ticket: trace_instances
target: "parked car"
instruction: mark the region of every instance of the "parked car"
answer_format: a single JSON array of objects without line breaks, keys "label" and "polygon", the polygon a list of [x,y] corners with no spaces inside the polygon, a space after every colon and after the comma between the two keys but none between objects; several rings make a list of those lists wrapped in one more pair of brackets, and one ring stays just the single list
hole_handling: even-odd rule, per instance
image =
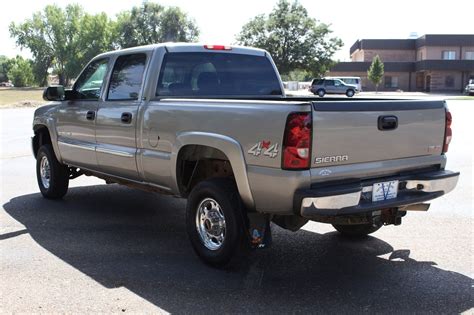
[{"label": "parked car", "polygon": [[140,189],[187,198],[186,227],[192,246],[202,260],[214,266],[221,266],[231,262],[249,247],[257,248],[269,246],[271,238],[271,222],[295,232],[310,220],[332,224],[345,237],[365,236],[388,224],[398,225],[409,210],[428,210],[427,202],[454,190],[460,173],[445,170],[446,154],[451,138],[451,115],[442,100],[379,100],[371,99],[322,101],[318,98],[286,97],[276,68],[268,52],[254,48],[190,44],[158,44],[106,53],[93,58],[79,76],[71,90],[58,86],[48,86],[43,95],[50,103],[37,109],[34,114],[32,143],[39,189],[45,198],[60,199],[67,193],[69,181],[84,174],[102,178],[108,183],[117,183]]},{"label": "parked car", "polygon": [[327,94],[344,94],[348,97],[353,97],[359,91],[355,85],[346,84],[342,80],[336,79],[330,79],[325,78],[321,79],[317,79],[313,80],[310,90],[313,94],[320,96],[318,97],[323,97]]},{"label": "parked car", "polygon": [[474,79],[470,79],[468,85],[466,85],[465,89],[465,93],[471,96],[474,95]]},{"label": "parked car", "polygon": [[0,82],[0,87],[14,87],[14,85],[10,82]]},{"label": "parked car", "polygon": [[338,77],[334,77],[330,76],[332,77],[325,77],[325,79],[338,79],[342,81],[347,84],[356,86],[357,90],[360,92],[362,91],[361,78],[359,77],[350,77],[346,76]]}]

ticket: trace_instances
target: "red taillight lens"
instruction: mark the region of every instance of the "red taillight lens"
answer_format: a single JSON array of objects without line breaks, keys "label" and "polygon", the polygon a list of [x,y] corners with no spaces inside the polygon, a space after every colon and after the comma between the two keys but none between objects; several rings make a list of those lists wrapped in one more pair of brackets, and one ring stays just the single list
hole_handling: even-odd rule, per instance
[{"label": "red taillight lens", "polygon": [[204,48],[210,50],[232,50],[232,47],[231,46],[219,45],[204,45]]},{"label": "red taillight lens", "polygon": [[286,124],[283,142],[283,154],[282,169],[307,169],[310,167],[311,153],[311,143],[312,121],[311,113],[306,112],[304,113],[292,113],[288,116]]},{"label": "red taillight lens", "polygon": [[446,111],[445,133],[445,136],[443,149],[443,153],[445,153],[448,151],[450,142],[451,142],[452,136],[452,131],[451,127],[452,121],[452,117],[451,113],[447,110]]}]

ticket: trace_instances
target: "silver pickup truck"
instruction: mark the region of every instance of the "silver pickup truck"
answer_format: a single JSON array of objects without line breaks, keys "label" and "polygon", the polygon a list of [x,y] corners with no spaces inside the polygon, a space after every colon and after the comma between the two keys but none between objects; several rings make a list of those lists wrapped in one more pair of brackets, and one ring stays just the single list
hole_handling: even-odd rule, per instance
[{"label": "silver pickup truck", "polygon": [[451,138],[451,116],[443,101],[374,100],[334,98],[326,100],[286,96],[276,67],[267,51],[242,47],[189,44],[159,44],[105,53],[94,58],[81,73],[70,91],[55,85],[44,90],[44,98],[52,102],[37,109],[34,116],[32,146],[37,162],[37,177],[40,190],[45,198],[60,199],[68,192],[68,181],[81,175],[96,176],[110,183],[117,183],[156,192],[187,198],[186,220],[187,232],[197,254],[208,264],[221,266],[233,261],[248,249],[268,246],[271,241],[270,222],[295,232],[309,220],[332,224],[338,232],[348,237],[362,237],[388,224],[398,225],[408,210],[428,210],[428,201],[446,194],[456,186],[459,174],[445,170],[446,154]]}]

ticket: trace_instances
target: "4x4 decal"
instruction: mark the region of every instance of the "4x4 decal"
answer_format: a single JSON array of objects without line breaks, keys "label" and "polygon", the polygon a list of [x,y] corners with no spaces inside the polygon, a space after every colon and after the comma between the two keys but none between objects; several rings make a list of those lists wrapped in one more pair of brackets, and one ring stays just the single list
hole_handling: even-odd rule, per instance
[{"label": "4x4 decal", "polygon": [[278,143],[272,144],[271,145],[271,141],[267,141],[263,140],[257,143],[248,150],[247,153],[252,155],[255,156],[259,156],[262,154],[271,158],[275,158],[278,155],[279,151],[279,147]]}]

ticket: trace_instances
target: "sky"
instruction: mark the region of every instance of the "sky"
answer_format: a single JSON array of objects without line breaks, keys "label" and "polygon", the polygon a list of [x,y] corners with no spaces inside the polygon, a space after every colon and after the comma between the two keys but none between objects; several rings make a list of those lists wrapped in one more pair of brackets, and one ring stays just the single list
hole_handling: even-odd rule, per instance
[{"label": "sky", "polygon": [[[426,34],[474,34],[474,0],[452,0],[448,2],[419,0],[376,1],[370,0],[334,0],[330,1],[312,0],[300,0],[299,2],[306,7],[311,17],[330,25],[334,35],[342,39],[345,45],[335,56],[336,60],[349,61],[349,48],[358,39],[389,38],[408,38],[410,34],[415,32],[420,36]],[[242,26],[256,15],[270,12],[278,0],[152,0],[163,5],[170,5],[177,6],[184,10],[190,17],[194,18],[201,31],[200,42],[214,44],[229,44],[233,43]],[[11,22],[21,22],[25,19],[31,17],[34,12],[42,10],[46,5],[55,3],[61,6],[65,6],[69,3],[79,3],[90,13],[106,12],[110,16],[114,16],[119,12],[141,4],[142,0],[116,0],[112,1],[88,0],[15,0],[3,2],[0,12],[0,55],[6,55],[12,57],[18,54],[29,57],[29,52],[16,47],[14,40],[9,37],[8,27]]]}]

